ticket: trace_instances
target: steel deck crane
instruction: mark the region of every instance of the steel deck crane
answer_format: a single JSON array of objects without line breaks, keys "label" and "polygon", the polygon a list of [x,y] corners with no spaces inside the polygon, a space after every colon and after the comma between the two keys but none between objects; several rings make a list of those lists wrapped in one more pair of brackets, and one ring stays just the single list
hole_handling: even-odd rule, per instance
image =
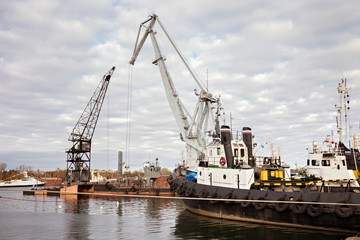
[{"label": "steel deck crane", "polygon": [[[220,103],[218,98],[213,97],[203,85],[200,81],[178,49],[159,19],[157,15],[153,14],[147,20],[140,24],[140,26],[132,58],[129,63],[133,66],[148,36],[150,36],[155,53],[155,61],[152,63],[158,66],[160,71],[167,98],[171,109],[175,117],[180,133],[180,138],[186,143],[187,157],[186,163],[189,168],[189,170],[196,171],[198,165],[198,161],[204,159],[204,149],[208,142],[207,137],[209,120],[212,120],[215,126],[215,131],[211,134],[216,137],[220,137],[220,129],[218,119],[212,111],[214,103],[218,104],[217,110],[219,110]],[[199,97],[194,111],[192,116],[182,103],[175,88],[174,84],[167,69],[164,58],[161,52],[155,35],[154,26],[156,22],[157,22],[165,34],[196,83],[200,89],[200,93],[194,92]],[[140,41],[139,40],[139,36],[143,27],[146,29]],[[215,114],[220,115],[219,111]]]},{"label": "steel deck crane", "polygon": [[65,176],[65,180],[76,184],[90,182],[90,171],[91,149],[91,142],[95,130],[102,106],[111,77],[116,67],[112,67],[103,77],[96,89],[78,121],[72,131],[68,139],[68,141],[72,142],[72,147],[66,151],[67,155],[67,173]]}]

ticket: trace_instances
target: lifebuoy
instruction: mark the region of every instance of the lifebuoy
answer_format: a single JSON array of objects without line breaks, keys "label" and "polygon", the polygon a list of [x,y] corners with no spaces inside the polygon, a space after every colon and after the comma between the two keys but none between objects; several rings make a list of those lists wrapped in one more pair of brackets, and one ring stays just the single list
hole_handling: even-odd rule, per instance
[{"label": "lifebuoy", "polygon": [[225,165],[226,161],[224,157],[221,157],[220,160],[220,165],[223,166]]},{"label": "lifebuoy", "polygon": [[270,164],[270,159],[267,157],[266,156],[263,160],[263,164],[267,164],[265,165]]},{"label": "lifebuoy", "polygon": [[[338,216],[342,218],[347,218],[351,217],[354,214],[355,210],[353,206],[345,205],[338,205],[335,207],[335,211]],[[346,203],[345,201],[341,201],[343,202],[339,202],[342,203]]]}]

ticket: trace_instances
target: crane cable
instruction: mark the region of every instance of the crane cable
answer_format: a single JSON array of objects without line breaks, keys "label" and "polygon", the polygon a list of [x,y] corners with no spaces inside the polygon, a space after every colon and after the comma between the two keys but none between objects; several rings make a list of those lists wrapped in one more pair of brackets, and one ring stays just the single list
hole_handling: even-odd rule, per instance
[{"label": "crane cable", "polygon": [[127,104],[127,116],[126,123],[127,121],[126,130],[126,137],[125,162],[127,165],[127,167],[129,167],[130,161],[130,153],[131,133],[131,118],[132,98],[132,68],[131,64],[129,64],[128,77]]},{"label": "crane cable", "polygon": [[107,98],[108,102],[107,100],[107,168],[109,171],[109,140],[110,142],[109,137],[109,132],[110,124],[109,120],[110,116],[109,118],[110,112],[110,91],[108,91]]}]

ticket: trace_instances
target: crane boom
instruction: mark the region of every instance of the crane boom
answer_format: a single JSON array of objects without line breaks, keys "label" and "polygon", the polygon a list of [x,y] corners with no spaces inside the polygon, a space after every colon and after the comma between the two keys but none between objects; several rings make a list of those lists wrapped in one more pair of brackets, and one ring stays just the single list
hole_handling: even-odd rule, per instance
[{"label": "crane boom", "polygon": [[68,140],[72,142],[72,147],[66,151],[67,155],[67,173],[65,177],[65,180],[78,183],[85,182],[89,182],[90,178],[91,143],[92,139],[99,117],[102,106],[107,90],[111,77],[116,67],[112,67],[103,77],[97,87],[79,119],[72,131],[68,139]]},{"label": "crane boom", "polygon": [[[168,33],[160,21],[157,15],[154,14],[149,17],[149,19],[140,24],[139,32],[137,38],[134,51],[129,63],[133,66],[149,34],[151,39],[155,54],[155,60],[152,62],[159,67],[160,72],[166,95],[171,109],[173,113],[179,129],[181,139],[186,142],[187,154],[187,165],[190,170],[196,170],[198,165],[198,161],[202,159],[204,155],[204,149],[208,142],[207,137],[207,133],[208,121],[211,119],[216,126],[216,131],[215,135],[219,136],[220,130],[212,111],[212,104],[215,103],[219,104],[219,99],[211,96],[213,95],[208,92],[201,82],[196,76]],[[190,114],[181,101],[175,87],[172,79],[167,69],[164,58],[159,47],[156,37],[156,33],[153,28],[157,21],[162,29],[193,78],[200,89],[200,93],[194,92],[198,96],[198,100],[193,115]],[[146,28],[142,38],[138,41],[142,26]]]}]

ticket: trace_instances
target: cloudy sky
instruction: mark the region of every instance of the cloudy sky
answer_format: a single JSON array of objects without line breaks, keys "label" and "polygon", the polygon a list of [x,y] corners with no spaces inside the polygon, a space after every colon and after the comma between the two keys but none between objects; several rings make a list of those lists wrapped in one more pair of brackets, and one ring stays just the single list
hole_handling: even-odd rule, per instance
[{"label": "cloudy sky", "polygon": [[[359,134],[360,108],[360,1],[217,1],[209,0],[191,1],[147,0],[60,1],[2,0],[0,4],[0,162],[6,162],[9,170],[24,165],[41,170],[66,169],[66,151],[71,145],[67,140],[73,128],[102,77],[113,66],[117,67],[112,78],[93,140],[92,168],[117,169],[117,151],[126,150],[126,131],[128,83],[132,79],[132,97],[130,158],[126,160],[132,171],[141,168],[144,161],[158,157],[162,167],[172,168],[180,161],[184,144],[179,138],[179,132],[165,95],[158,68],[152,64],[154,54],[149,38],[144,46],[133,68],[128,68],[139,26],[152,13],[156,13],[195,71],[204,83],[208,78],[209,90],[215,95],[220,95],[225,114],[222,120],[229,124],[231,112],[233,128],[252,127],[256,143],[266,146],[257,153],[269,154],[269,141],[273,142],[276,149],[280,146],[282,159],[292,166],[305,166],[307,149],[314,139],[321,143],[332,130],[336,134],[336,112],[334,105],[339,102],[337,85],[344,77],[351,88],[349,119],[351,134]],[[180,97],[192,113],[197,99],[193,90],[198,87],[185,71],[184,67],[156,24],[160,46]]]}]

